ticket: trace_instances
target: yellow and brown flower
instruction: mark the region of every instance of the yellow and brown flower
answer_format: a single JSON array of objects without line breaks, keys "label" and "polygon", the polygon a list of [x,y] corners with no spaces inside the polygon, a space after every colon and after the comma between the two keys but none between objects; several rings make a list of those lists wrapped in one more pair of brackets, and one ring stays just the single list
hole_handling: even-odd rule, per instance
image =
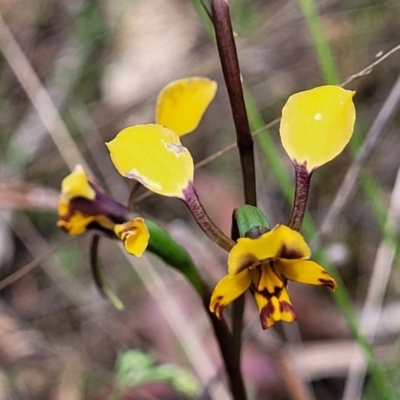
[{"label": "yellow and brown flower", "polygon": [[78,165],[74,169],[62,182],[58,209],[59,217],[58,226],[71,235],[77,235],[92,230],[104,236],[120,239],[128,252],[138,257],[142,255],[147,246],[149,238],[149,232],[142,218],[131,218],[129,209],[124,206],[102,192],[97,185],[89,180],[87,175],[82,166]]},{"label": "yellow and brown flower", "polygon": [[288,294],[287,281],[292,280],[300,283],[329,286],[334,290],[336,286],[334,279],[318,264],[308,259],[312,253],[301,234],[284,225],[277,225],[270,231],[257,238],[240,238],[230,252],[228,260],[228,273],[215,287],[210,304],[210,310],[220,317],[225,307],[247,290],[250,289],[253,294],[260,313],[261,324],[264,329],[268,328],[279,320],[288,321],[296,321],[296,316]]}]

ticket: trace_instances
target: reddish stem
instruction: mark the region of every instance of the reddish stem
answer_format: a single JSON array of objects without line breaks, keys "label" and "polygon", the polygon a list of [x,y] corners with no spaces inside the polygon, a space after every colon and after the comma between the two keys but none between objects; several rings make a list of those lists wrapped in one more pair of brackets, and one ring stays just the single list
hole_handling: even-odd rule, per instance
[{"label": "reddish stem", "polygon": [[235,243],[217,227],[207,214],[199,199],[194,187],[193,183],[190,183],[188,187],[183,191],[184,197],[184,201],[194,217],[196,221],[201,228],[210,239],[222,248],[228,252],[229,252]]},{"label": "reddish stem", "polygon": [[237,142],[241,163],[244,191],[245,203],[256,206],[257,202],[256,192],[253,141],[249,125],[245,104],[241,80],[240,70],[231,22],[228,4],[226,0],[211,0],[211,6],[212,14],[215,31],[218,50],[225,81],[229,98],[236,131]]},{"label": "reddish stem", "polygon": [[294,230],[298,232],[301,227],[302,223],[305,213],[307,205],[308,198],[310,186],[310,181],[312,173],[309,173],[307,169],[305,164],[300,164],[294,163],[295,171],[295,195],[294,202],[290,218],[288,224],[289,227]]}]

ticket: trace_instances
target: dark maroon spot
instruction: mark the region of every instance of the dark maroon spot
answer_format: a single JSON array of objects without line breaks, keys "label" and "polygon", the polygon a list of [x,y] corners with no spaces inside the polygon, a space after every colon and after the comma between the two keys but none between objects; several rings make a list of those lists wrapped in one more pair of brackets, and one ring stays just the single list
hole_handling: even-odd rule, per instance
[{"label": "dark maroon spot", "polygon": [[277,256],[278,258],[289,259],[302,259],[304,256],[301,252],[297,251],[298,250],[288,248],[285,244],[282,244]]},{"label": "dark maroon spot", "polygon": [[60,220],[67,222],[69,222],[69,220],[73,217],[75,212],[69,207],[68,206],[68,211],[67,213],[60,216]]},{"label": "dark maroon spot", "polygon": [[242,257],[240,261],[240,265],[236,273],[237,274],[253,266],[257,260],[256,258],[251,255],[247,255],[247,256]]},{"label": "dark maroon spot", "polygon": [[268,300],[269,300],[273,297],[279,297],[280,293],[281,295],[282,288],[280,287],[275,286],[274,289],[275,290],[271,293],[265,288],[261,291],[256,290],[257,292],[258,293]]},{"label": "dark maroon spot", "polygon": [[269,261],[269,266],[272,271],[277,278],[282,281],[285,286],[287,282],[287,279],[284,277],[276,270],[274,261],[272,260]]},{"label": "dark maroon spot", "polygon": [[318,280],[322,285],[330,287],[331,289],[335,289],[336,287],[336,286],[333,280],[319,278]]},{"label": "dark maroon spot", "polygon": [[283,312],[287,312],[291,314],[294,320],[298,319],[297,318],[295,313],[294,310],[293,306],[289,303],[285,301],[280,301],[280,309],[281,313]]},{"label": "dark maroon spot", "polygon": [[268,302],[263,308],[261,311],[260,316],[260,321],[263,329],[266,329],[273,325],[273,323],[271,323],[270,324],[269,319],[273,314],[275,310],[275,308],[271,301],[268,301]]},{"label": "dark maroon spot", "polygon": [[70,200],[69,205],[70,209],[78,211],[89,216],[96,216],[101,215],[106,216],[115,223],[121,223],[126,222],[129,218],[129,210],[124,206],[120,204],[108,196],[101,193],[97,193],[95,199],[91,200],[81,197],[76,197]]},{"label": "dark maroon spot", "polygon": [[254,288],[256,291],[256,289],[259,285],[262,274],[262,267],[261,265],[257,265],[256,267],[255,265],[255,269],[257,273],[257,277],[254,281]]},{"label": "dark maroon spot", "polygon": [[135,234],[133,233],[137,232],[138,228],[136,227],[129,227],[127,226],[120,231],[121,232],[121,236],[126,233],[130,233]]},{"label": "dark maroon spot", "polygon": [[214,313],[218,316],[216,317],[221,318],[223,312],[225,308],[226,307],[222,304],[218,302],[218,303],[215,304],[214,309]]}]

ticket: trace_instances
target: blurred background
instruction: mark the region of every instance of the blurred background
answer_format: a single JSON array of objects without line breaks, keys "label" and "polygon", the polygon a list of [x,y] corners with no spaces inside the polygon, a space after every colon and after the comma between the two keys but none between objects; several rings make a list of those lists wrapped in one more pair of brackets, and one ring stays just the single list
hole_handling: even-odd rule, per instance
[{"label": "blurred background", "polygon": [[[114,241],[102,240],[99,256],[108,280],[126,307],[120,312],[102,298],[94,287],[89,268],[89,234],[72,238],[57,229],[57,203],[61,180],[77,162],[85,165],[93,178],[115,199],[125,204],[135,183],[119,176],[110,161],[104,142],[112,139],[120,129],[133,124],[153,122],[157,94],[170,80],[199,75],[218,81],[219,90],[197,131],[182,140],[198,163],[234,142],[235,133],[210,21],[199,1],[164,0],[0,0],[0,399],[102,400],[107,399],[230,399],[219,355],[203,306],[184,279],[150,254],[140,259],[126,255]],[[368,68],[345,87],[356,91],[357,131],[346,152],[314,174],[307,219],[302,231],[312,245],[317,258],[342,276],[341,288],[334,297],[328,289],[289,284],[298,323],[281,323],[263,332],[254,302],[249,294],[246,304],[243,358],[243,370],[251,399],[362,399],[400,398],[400,287],[397,252],[400,198],[397,178],[400,162],[399,100],[400,45],[400,3],[396,0],[279,0],[233,0],[229,1],[252,129],[259,133],[255,141],[259,204],[273,225],[288,221],[294,183],[291,163],[281,147],[277,119],[289,94],[326,83],[338,83]],[[135,205],[137,213],[157,219],[190,253],[212,287],[226,272],[226,254],[203,235],[181,202],[153,195]],[[196,170],[195,185],[210,217],[229,235],[232,210],[243,202],[238,153],[234,148]],[[361,331],[373,344],[368,353],[372,367],[368,373],[350,326]],[[349,197],[341,186],[349,171],[356,171],[348,185]],[[386,397],[378,382],[390,389]]]}]

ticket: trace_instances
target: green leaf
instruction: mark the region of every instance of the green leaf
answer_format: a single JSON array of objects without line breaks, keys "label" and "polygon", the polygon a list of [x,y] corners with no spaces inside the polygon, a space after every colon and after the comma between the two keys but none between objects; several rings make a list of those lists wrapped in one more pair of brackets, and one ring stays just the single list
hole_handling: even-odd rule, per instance
[{"label": "green leaf", "polygon": [[199,294],[202,294],[203,288],[203,281],[192,259],[185,249],[181,246],[161,227],[153,221],[148,219],[144,219],[150,233],[150,237],[147,250],[161,258],[164,262],[178,271],[185,276]]}]

